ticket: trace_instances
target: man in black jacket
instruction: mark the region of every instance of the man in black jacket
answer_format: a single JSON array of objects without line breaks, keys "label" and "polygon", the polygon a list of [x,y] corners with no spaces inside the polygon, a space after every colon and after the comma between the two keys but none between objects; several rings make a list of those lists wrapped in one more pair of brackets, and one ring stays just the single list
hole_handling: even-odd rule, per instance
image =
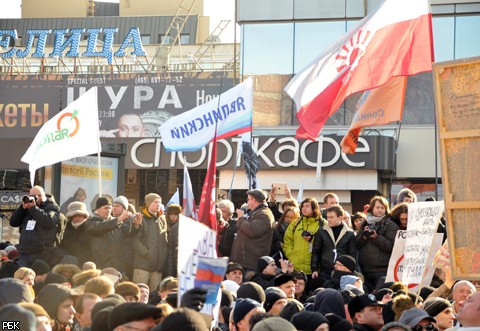
[{"label": "man in black jacket", "polygon": [[40,186],[35,186],[30,189],[30,194],[23,197],[21,205],[15,210],[10,219],[10,226],[20,228],[19,259],[17,264],[21,267],[30,267],[36,259],[42,259],[45,250],[54,246],[60,214],[59,207],[52,198],[47,199],[44,189]]},{"label": "man in black jacket", "polygon": [[365,294],[352,298],[348,304],[348,310],[351,317],[354,323],[354,330],[363,331],[377,331],[381,329],[384,324],[382,313],[382,308],[383,304],[377,301],[373,294]]},{"label": "man in black jacket", "polygon": [[331,278],[331,274],[338,257],[342,255],[348,255],[355,259],[356,253],[356,248],[355,233],[343,221],[344,209],[339,205],[334,205],[327,208],[327,224],[316,233],[313,246],[311,265],[313,278],[319,277],[322,283]]}]

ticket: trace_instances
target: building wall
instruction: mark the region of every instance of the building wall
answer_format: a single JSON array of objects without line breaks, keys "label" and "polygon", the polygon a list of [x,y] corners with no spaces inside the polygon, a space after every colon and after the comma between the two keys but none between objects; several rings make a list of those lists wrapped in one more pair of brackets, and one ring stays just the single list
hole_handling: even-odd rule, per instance
[{"label": "building wall", "polygon": [[[120,16],[152,15],[175,15],[183,0],[154,1],[150,0],[120,0]],[[185,13],[185,9],[190,9],[193,3],[195,3],[191,13],[193,15],[203,15],[204,0],[186,0],[183,5],[182,9],[180,9],[180,13]]]},{"label": "building wall", "polygon": [[87,17],[87,0],[70,0],[66,1],[52,0],[44,0],[40,1],[36,0],[22,0],[22,18],[52,18],[83,17]]}]

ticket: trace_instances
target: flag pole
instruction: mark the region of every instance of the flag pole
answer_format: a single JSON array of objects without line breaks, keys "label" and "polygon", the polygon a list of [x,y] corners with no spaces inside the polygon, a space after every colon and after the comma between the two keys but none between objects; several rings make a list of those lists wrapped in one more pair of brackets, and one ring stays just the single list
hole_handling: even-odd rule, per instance
[{"label": "flag pole", "polygon": [[234,179],[234,178],[236,174],[237,164],[240,160],[241,154],[240,151],[237,155],[234,166],[231,182],[229,190],[227,195],[227,199],[230,200],[231,200],[231,192],[233,187]]},{"label": "flag pole", "polygon": [[97,154],[97,161],[98,179],[98,186],[99,184],[98,192],[100,198],[102,195],[102,183],[101,166],[101,156],[99,151]]}]

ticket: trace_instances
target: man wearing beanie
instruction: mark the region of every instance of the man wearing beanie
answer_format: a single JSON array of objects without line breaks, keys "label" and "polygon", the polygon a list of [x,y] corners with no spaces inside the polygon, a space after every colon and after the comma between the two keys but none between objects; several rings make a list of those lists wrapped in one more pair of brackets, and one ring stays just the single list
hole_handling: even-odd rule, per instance
[{"label": "man wearing beanie", "polygon": [[295,288],[296,278],[288,274],[279,274],[279,275],[275,277],[274,283],[276,287],[282,290],[286,295],[288,299],[294,299],[295,297]]},{"label": "man wearing beanie", "polygon": [[179,220],[179,216],[182,212],[182,207],[177,204],[171,204],[167,206],[167,207],[165,216],[161,216],[165,218],[167,225],[168,248],[167,269],[167,275],[177,277],[178,245]]},{"label": "man wearing beanie", "polygon": [[75,312],[74,305],[74,300],[77,296],[69,287],[59,284],[47,284],[38,294],[35,301],[38,304],[43,307],[54,322],[53,331],[65,330],[71,327],[74,321],[74,316]]},{"label": "man wearing beanie", "polygon": [[232,312],[233,316],[233,321],[236,331],[249,331],[249,322],[251,317],[256,314],[260,313],[264,313],[265,311],[260,303],[251,299],[247,298],[245,299],[238,299],[235,303],[235,305]]},{"label": "man wearing beanie", "polygon": [[340,281],[342,276],[355,275],[356,261],[352,256],[348,255],[341,255],[337,257],[334,265],[334,269],[331,274],[331,278],[325,281],[323,285],[324,288],[332,288],[340,291]]},{"label": "man wearing beanie", "polygon": [[150,291],[156,290],[162,278],[162,274],[166,274],[168,248],[167,233],[167,224],[165,219],[161,217],[161,205],[162,199],[158,194],[150,193],[145,196],[145,203],[146,207],[142,209],[142,226],[138,235],[132,239],[132,243],[135,254],[134,260],[133,283],[144,283],[149,285]]},{"label": "man wearing beanie", "polygon": [[246,277],[248,278],[257,271],[257,262],[260,257],[269,255],[273,236],[273,229],[275,221],[271,211],[266,204],[267,194],[261,190],[255,189],[247,192],[247,202],[249,210],[246,214],[245,210],[237,209],[238,220],[237,221],[237,233],[232,248],[231,260],[240,263],[246,270]]},{"label": "man wearing beanie", "polygon": [[96,208],[93,216],[90,217],[85,224],[85,231],[92,236],[91,256],[90,260],[96,264],[97,268],[102,269],[108,267],[112,267],[125,274],[126,270],[125,258],[123,252],[125,240],[136,235],[140,229],[138,224],[132,227],[132,223],[129,221],[132,216],[131,212],[125,211],[116,217],[112,217],[111,213],[112,209],[112,203],[107,197],[99,197],[96,201]]},{"label": "man wearing beanie", "polygon": [[450,302],[443,298],[438,297],[434,297],[425,301],[422,308],[431,316],[436,319],[436,326],[439,331],[443,331],[454,326],[455,315],[453,313],[453,308]]},{"label": "man wearing beanie", "polygon": [[356,248],[355,233],[343,221],[344,209],[339,205],[334,205],[327,208],[326,212],[327,218],[327,224],[318,230],[315,234],[313,245],[311,262],[312,278],[319,277],[322,284],[327,280],[331,278],[331,274],[338,257],[343,255],[352,257],[356,257]]},{"label": "man wearing beanie", "polygon": [[264,291],[261,286],[256,283],[252,282],[246,282],[241,285],[240,286],[237,291],[237,299],[244,298],[248,298],[256,301],[262,304],[265,302],[266,297]]},{"label": "man wearing beanie", "polygon": [[[260,285],[264,290],[269,287],[275,286],[274,281],[275,277],[278,273],[277,267],[275,261],[272,257],[268,256],[263,256],[257,261],[257,266],[258,272],[252,277],[251,281],[256,283]],[[285,272],[287,271],[285,268]]]},{"label": "man wearing beanie", "polygon": [[269,287],[265,292],[266,299],[263,305],[266,312],[271,314],[275,316],[279,316],[281,310],[287,303],[287,297],[283,291],[275,287]]}]

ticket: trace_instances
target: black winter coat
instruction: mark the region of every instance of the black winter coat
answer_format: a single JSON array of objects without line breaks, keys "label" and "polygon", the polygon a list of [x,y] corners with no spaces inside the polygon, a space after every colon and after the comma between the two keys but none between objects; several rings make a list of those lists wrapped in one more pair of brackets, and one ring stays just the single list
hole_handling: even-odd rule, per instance
[{"label": "black winter coat", "polygon": [[[13,213],[10,219],[10,226],[20,228],[19,252],[27,254],[37,254],[42,252],[44,247],[53,247],[55,242],[57,232],[57,228],[59,220],[59,207],[52,199],[48,199],[39,206],[34,206],[28,209],[24,209],[22,204]],[[28,227],[29,221],[31,221]]]},{"label": "black winter coat", "polygon": [[312,252],[312,260],[311,264],[312,272],[319,271],[331,274],[334,268],[334,264],[338,256],[345,255],[349,255],[355,259],[356,257],[356,248],[355,235],[352,229],[349,228],[346,224],[342,222],[342,229],[336,241],[334,239],[334,235],[332,229],[329,225],[326,225],[318,231],[315,235]]}]

